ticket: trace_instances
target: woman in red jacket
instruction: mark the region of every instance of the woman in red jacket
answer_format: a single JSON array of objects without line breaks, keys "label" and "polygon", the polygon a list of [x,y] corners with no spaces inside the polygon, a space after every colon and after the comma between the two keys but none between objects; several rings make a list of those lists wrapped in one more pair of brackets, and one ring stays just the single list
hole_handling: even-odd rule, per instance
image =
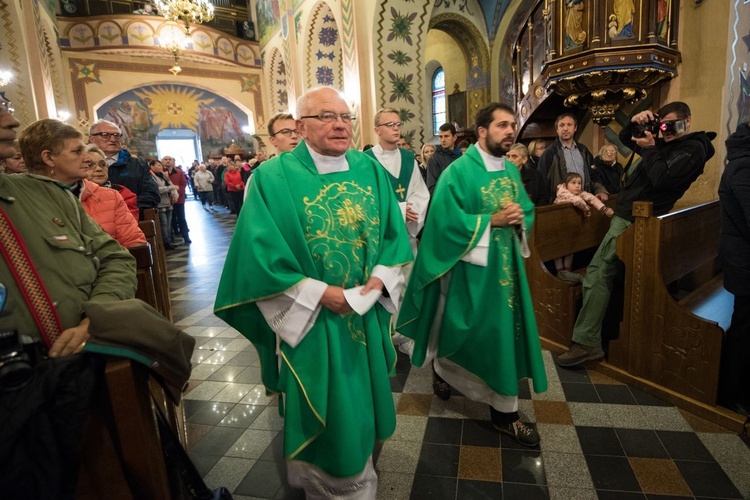
[{"label": "woman in red jacket", "polygon": [[245,185],[242,179],[241,171],[238,165],[230,163],[224,177],[224,182],[226,186],[229,197],[230,205],[230,210],[232,214],[239,214],[243,203],[243,196]]},{"label": "woman in red jacket", "polygon": [[[79,194],[82,205],[89,216],[124,247],[129,247],[146,243],[145,236],[138,226],[137,218],[138,210],[136,205],[134,215],[132,210],[126,203],[122,195],[116,190],[105,187],[96,182],[92,182],[92,174],[96,173],[97,181],[103,178],[102,185],[107,181],[107,166],[103,152],[98,148],[90,145],[87,149],[88,155],[88,171],[89,179],[82,179]],[[129,193],[133,195],[133,202],[136,196],[131,191],[124,188]]]}]

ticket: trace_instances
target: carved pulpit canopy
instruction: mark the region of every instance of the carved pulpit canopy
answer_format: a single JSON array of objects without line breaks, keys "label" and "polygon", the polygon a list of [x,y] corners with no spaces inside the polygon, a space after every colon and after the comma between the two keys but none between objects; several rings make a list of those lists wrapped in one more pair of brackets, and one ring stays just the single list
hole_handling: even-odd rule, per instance
[{"label": "carved pulpit canopy", "polygon": [[648,89],[660,81],[677,76],[677,65],[680,59],[679,52],[663,46],[653,45],[584,53],[557,59],[547,66],[545,73],[548,89],[564,97],[566,106],[577,106],[591,111],[593,122],[604,126],[612,120],[620,106],[626,103],[631,104],[646,97]]},{"label": "carved pulpit canopy", "polygon": [[539,0],[529,12],[526,22],[520,25],[513,49],[512,73],[516,100],[520,113],[519,121],[533,120],[532,115],[553,92],[563,97],[565,105],[582,107],[591,111],[595,122],[604,125],[613,119],[620,106],[643,99],[651,87],[663,80],[675,78],[681,54],[677,51],[677,31],[680,0]]}]

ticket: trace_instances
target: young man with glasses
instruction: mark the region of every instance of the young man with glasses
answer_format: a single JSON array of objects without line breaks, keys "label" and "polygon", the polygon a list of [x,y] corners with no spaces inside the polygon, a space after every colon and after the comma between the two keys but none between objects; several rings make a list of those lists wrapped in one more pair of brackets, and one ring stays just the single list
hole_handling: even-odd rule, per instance
[{"label": "young man with glasses", "polygon": [[294,150],[266,161],[252,176],[245,208],[239,216],[218,290],[214,313],[246,336],[258,350],[263,369],[263,382],[269,391],[284,394],[284,448],[289,484],[304,488],[308,498],[376,498],[377,481],[372,456],[376,441],[392,436],[396,422],[388,372],[395,366],[396,354],[390,340],[390,321],[403,287],[402,266],[413,260],[404,223],[386,172],[363,153],[350,149],[353,117],[343,96],[330,86],[310,90],[298,99],[296,127],[304,140]]},{"label": "young man with glasses", "polygon": [[[410,150],[404,149],[399,145],[403,139],[401,132],[402,125],[398,111],[393,108],[383,108],[376,113],[374,121],[378,144],[364,152],[378,161],[386,170],[395,195],[403,214],[412,250],[416,255],[417,245],[417,236],[422,229],[430,197],[414,155]],[[399,345],[399,349],[406,354],[410,354],[414,343],[396,332],[393,337],[394,344]],[[406,280],[411,266],[405,266],[404,271]]]},{"label": "young man with glasses", "polygon": [[364,153],[377,160],[386,170],[395,195],[404,216],[412,245],[412,249],[416,251],[416,236],[423,227],[426,210],[429,203],[429,192],[422,178],[413,153],[398,146],[401,136],[402,123],[397,110],[393,108],[383,108],[375,114],[375,132],[378,137],[378,144]]},{"label": "young man with glasses", "polygon": [[129,151],[123,148],[121,142],[122,134],[120,128],[113,122],[104,119],[94,122],[89,129],[89,142],[99,147],[106,155],[105,160],[109,167],[109,180],[114,184],[123,185],[135,193],[137,197],[139,209],[142,213],[144,209],[155,208],[159,205],[160,199],[159,190],[151,175],[149,167],[142,158],[132,156]]},{"label": "young man with glasses", "polygon": [[268,125],[269,140],[276,149],[279,154],[292,150],[299,144],[300,137],[296,127],[296,123],[293,116],[287,113],[280,113],[275,115],[269,120]]}]

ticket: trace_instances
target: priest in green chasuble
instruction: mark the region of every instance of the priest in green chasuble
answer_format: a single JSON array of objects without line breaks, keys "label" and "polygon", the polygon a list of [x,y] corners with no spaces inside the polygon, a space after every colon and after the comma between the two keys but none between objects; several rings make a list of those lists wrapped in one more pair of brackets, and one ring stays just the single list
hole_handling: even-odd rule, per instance
[{"label": "priest in green chasuble", "polygon": [[534,206],[524,189],[520,173],[514,164],[504,158],[515,137],[517,125],[513,110],[504,104],[492,103],[477,111],[476,124],[478,142],[444,171],[436,185],[418,253],[399,314],[396,329],[402,334],[416,341],[411,362],[418,367],[433,361],[437,374],[470,399],[488,404],[493,424],[499,431],[510,435],[523,445],[536,446],[540,440],[536,429],[520,420],[518,413],[519,379],[531,378],[535,393],[547,390],[547,381],[530,293],[522,256],[527,255],[526,232],[534,221]]},{"label": "priest in green chasuble", "polygon": [[325,87],[308,91],[298,100],[296,128],[304,140],[293,150],[263,163],[251,178],[249,192],[230,245],[215,304],[215,314],[245,335],[259,351],[263,382],[269,392],[283,394],[279,405],[284,417],[284,449],[290,486],[304,488],[307,498],[375,499],[378,480],[371,460],[375,442],[392,436],[396,422],[388,374],[395,374],[396,354],[390,339],[390,320],[400,299],[404,281],[402,267],[413,259],[401,210],[396,202],[387,173],[371,158],[350,148],[353,118],[346,102],[337,90]]}]

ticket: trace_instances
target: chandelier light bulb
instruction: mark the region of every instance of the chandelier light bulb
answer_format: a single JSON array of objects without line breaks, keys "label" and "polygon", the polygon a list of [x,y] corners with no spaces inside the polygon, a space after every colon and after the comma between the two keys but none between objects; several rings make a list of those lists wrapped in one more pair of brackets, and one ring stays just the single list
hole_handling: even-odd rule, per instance
[{"label": "chandelier light bulb", "polygon": [[0,87],[3,87],[7,85],[12,81],[13,77],[13,76],[12,72],[5,70],[0,70]]}]

